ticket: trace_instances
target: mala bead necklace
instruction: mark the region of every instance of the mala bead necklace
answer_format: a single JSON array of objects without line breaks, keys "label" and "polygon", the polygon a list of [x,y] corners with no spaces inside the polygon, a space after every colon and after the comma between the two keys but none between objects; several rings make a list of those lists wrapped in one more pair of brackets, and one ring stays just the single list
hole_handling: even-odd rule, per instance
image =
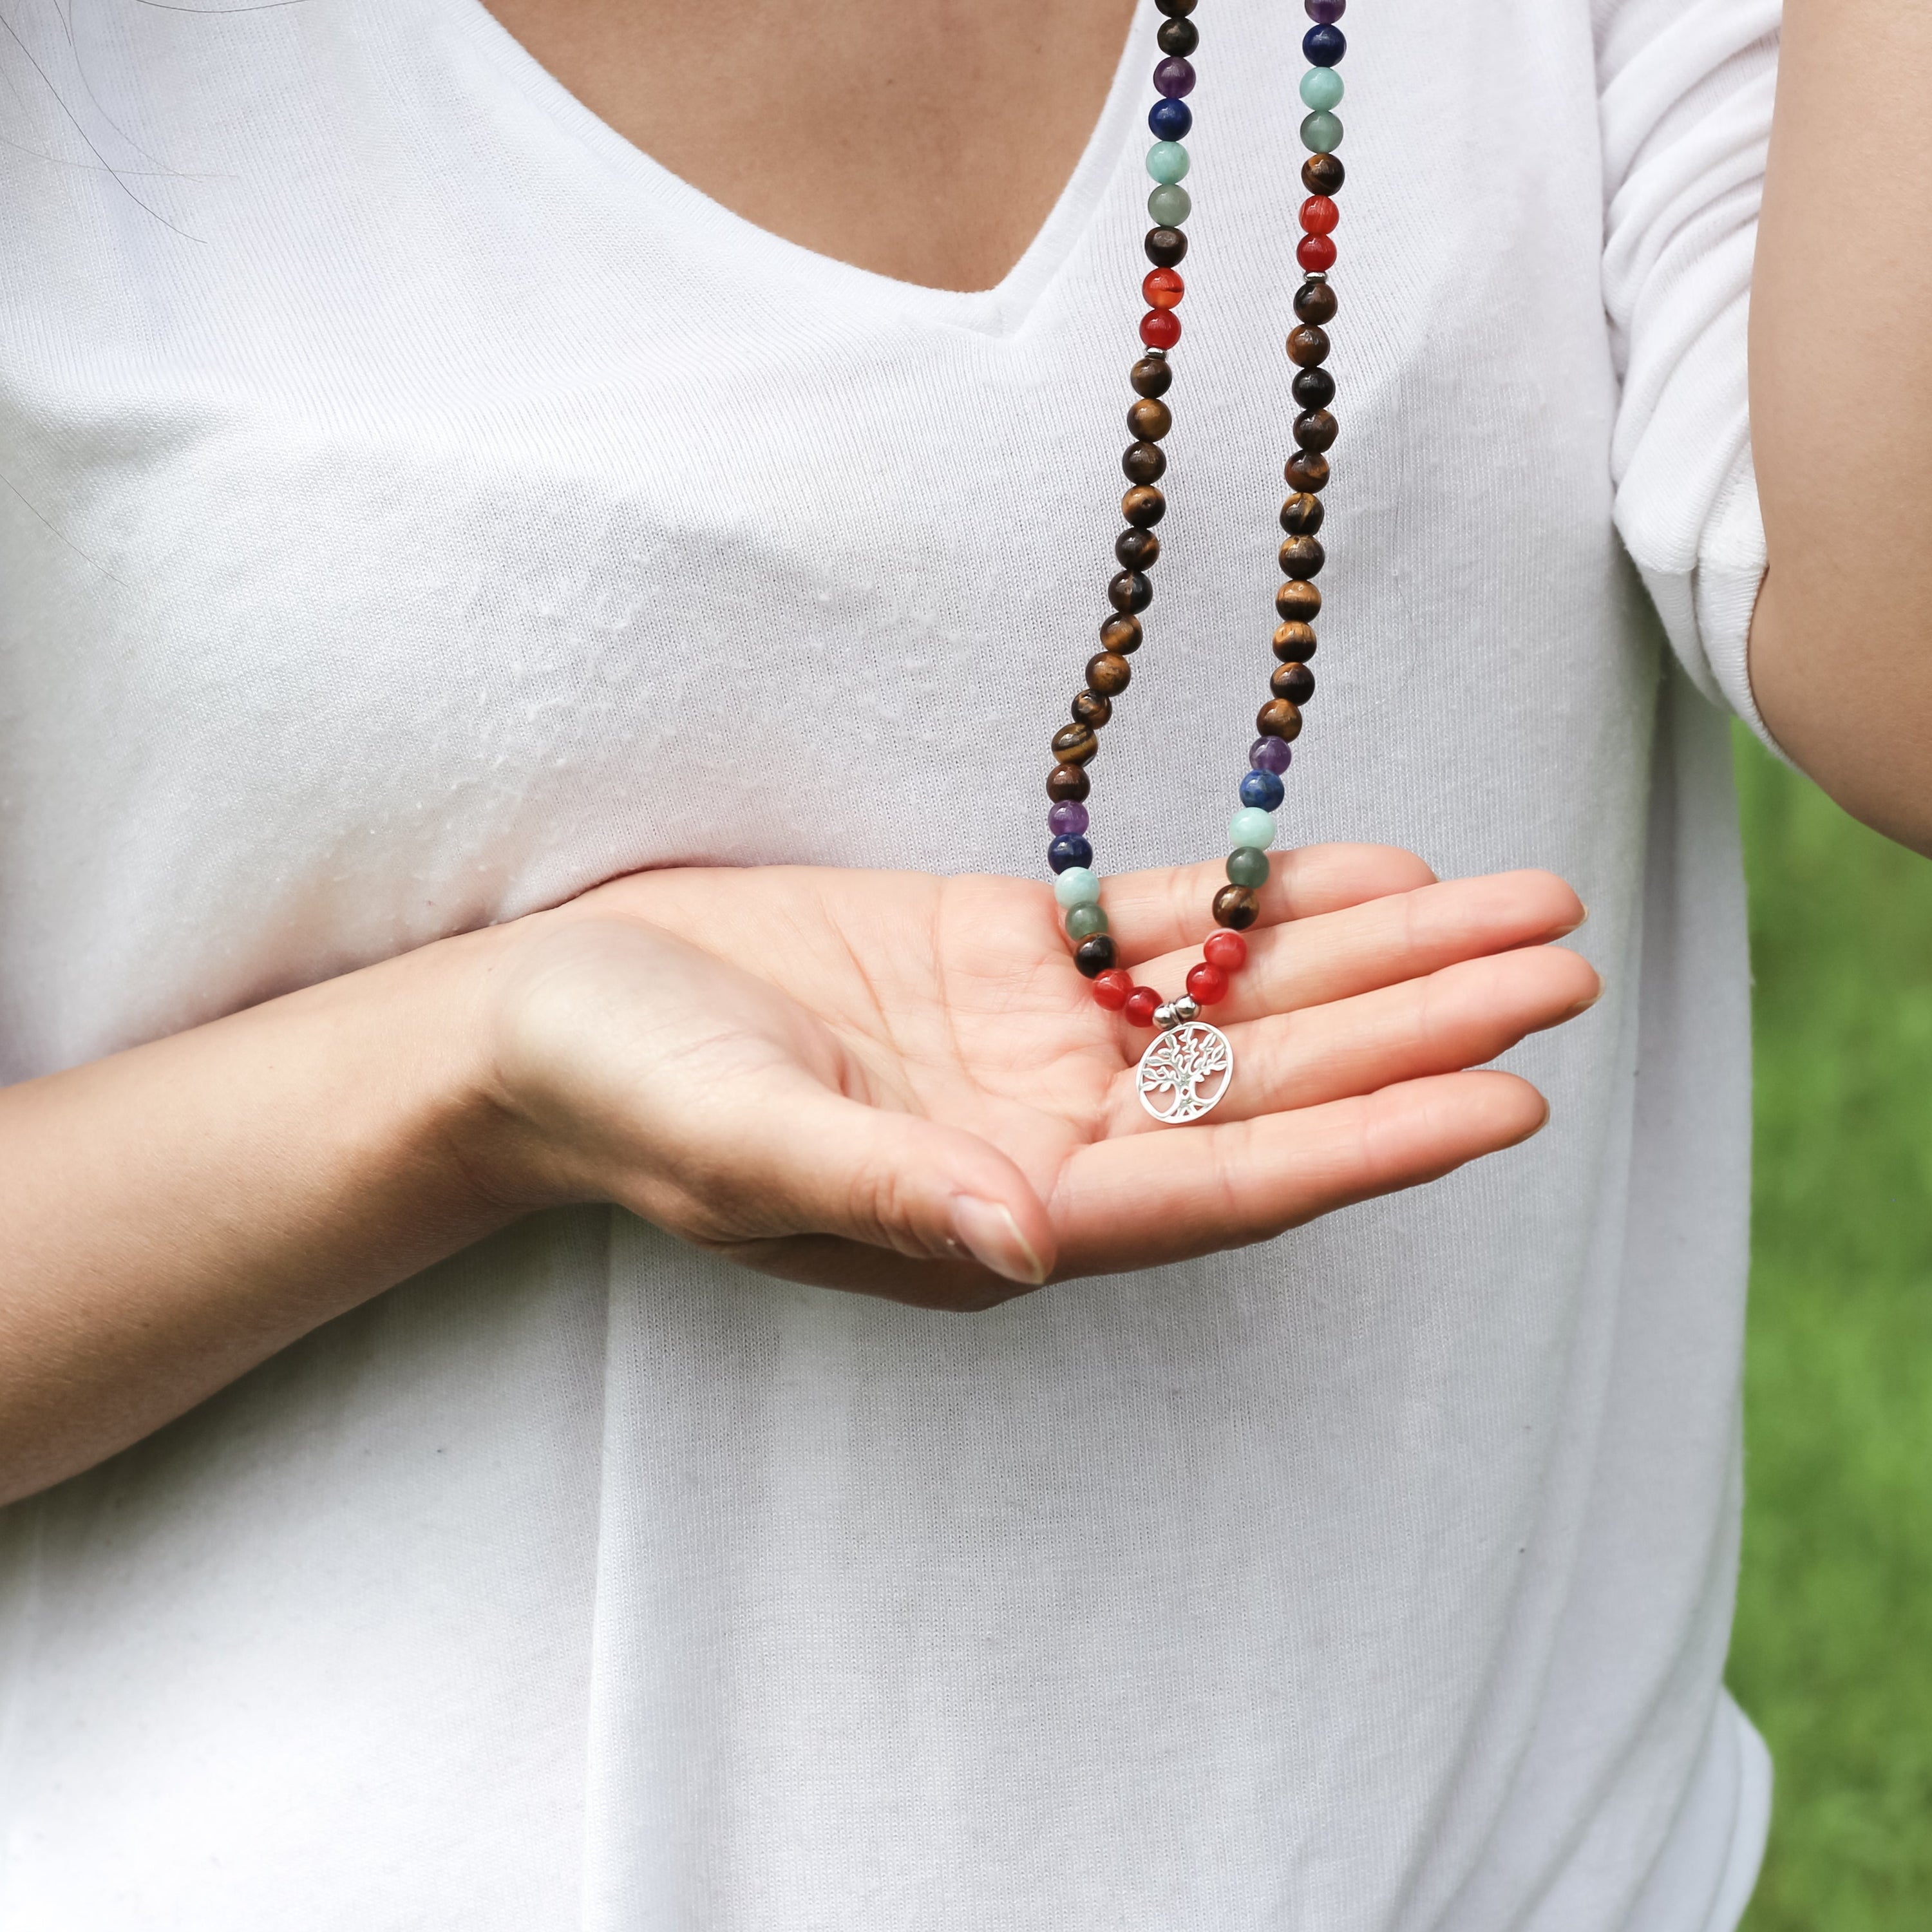
[{"label": "mala bead necklace", "polygon": [[1323,601],[1314,581],[1325,560],[1318,536],[1336,422],[1328,408],[1335,394],[1325,328],[1338,306],[1326,274],[1335,262],[1342,124],[1333,111],[1342,98],[1343,0],[1304,0],[1312,24],[1301,44],[1310,68],[1300,82],[1305,188],[1296,259],[1306,276],[1293,302],[1298,323],[1286,339],[1298,414],[1284,476],[1292,491],[1283,506],[1273,670],[1231,825],[1226,883],[1213,897],[1214,932],[1179,996],[1169,1000],[1118,968],[1088,838],[1089,766],[1141,644],[1166,500],[1156,486],[1166,466],[1161,443],[1171,429],[1169,353],[1179,342],[1190,196],[1181,184],[1190,164],[1182,139],[1191,130],[1196,0],[1155,0],[1162,15],[1147,170],[1154,179],[1140,338],[1146,351],[1131,368],[1124,518],[1099,652],[1086,665],[1086,686],[1072,700],[1071,722],[1053,736],[1048,861],[1076,963],[1100,1006],[1157,1034],[1140,1060],[1137,1086],[1144,1108],[1158,1120],[1177,1124],[1201,1118],[1226,1093],[1234,1067],[1227,1037],[1199,1015],[1223,998],[1248,958],[1243,931],[1256,920],[1292,747],[1314,688],[1315,620]]}]

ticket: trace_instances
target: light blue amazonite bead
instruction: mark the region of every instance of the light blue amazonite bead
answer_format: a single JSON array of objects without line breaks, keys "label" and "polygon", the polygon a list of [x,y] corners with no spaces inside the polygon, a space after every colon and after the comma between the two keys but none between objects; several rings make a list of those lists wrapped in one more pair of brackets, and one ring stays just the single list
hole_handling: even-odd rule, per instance
[{"label": "light blue amazonite bead", "polygon": [[1088,867],[1075,866],[1058,874],[1053,885],[1056,898],[1061,908],[1070,909],[1078,905],[1096,904],[1100,898],[1101,881],[1097,874]]},{"label": "light blue amazonite bead", "polygon": [[1304,145],[1312,152],[1334,152],[1342,139],[1342,124],[1336,116],[1323,110],[1310,113],[1301,124],[1300,133]]},{"label": "light blue amazonite bead", "polygon": [[1167,185],[1178,183],[1188,172],[1191,161],[1185,146],[1179,142],[1161,142],[1155,143],[1148,152],[1146,164],[1148,174],[1156,181]]},{"label": "light blue amazonite bead", "polygon": [[1276,821],[1272,814],[1258,807],[1246,807],[1235,812],[1229,824],[1230,843],[1237,847],[1264,850],[1272,844],[1276,833]]},{"label": "light blue amazonite bead", "polygon": [[1344,84],[1340,74],[1332,68],[1312,68],[1304,75],[1300,84],[1300,98],[1312,110],[1329,110],[1339,105],[1344,96]]},{"label": "light blue amazonite bead", "polygon": [[1186,222],[1191,214],[1191,198],[1186,190],[1177,184],[1164,184],[1154,188],[1148,197],[1148,212],[1157,225],[1177,228]]}]

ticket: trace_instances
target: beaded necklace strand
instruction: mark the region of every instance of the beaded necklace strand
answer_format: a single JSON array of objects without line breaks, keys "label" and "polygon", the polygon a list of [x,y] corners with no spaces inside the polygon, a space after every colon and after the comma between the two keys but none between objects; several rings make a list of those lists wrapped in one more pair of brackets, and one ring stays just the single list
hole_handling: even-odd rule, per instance
[{"label": "beaded necklace strand", "polygon": [[1153,600],[1147,572],[1158,558],[1166,456],[1160,445],[1171,429],[1169,351],[1178,343],[1190,195],[1180,184],[1190,166],[1183,139],[1191,130],[1196,0],[1155,0],[1162,16],[1147,168],[1154,180],[1144,250],[1152,266],[1141,286],[1148,307],[1138,328],[1145,352],[1131,368],[1130,445],[1124,454],[1125,527],[1114,546],[1120,568],[1107,587],[1111,610],[1067,724],[1053,736],[1048,861],[1076,963],[1101,1006],[1157,1034],[1140,1059],[1137,1087],[1145,1110],[1166,1124],[1199,1119],[1226,1094],[1234,1069],[1229,1042],[1198,1015],[1223,998],[1248,955],[1242,932],[1256,920],[1292,747],[1313,689],[1314,620],[1323,600],[1313,581],[1325,559],[1318,537],[1336,422],[1327,407],[1335,394],[1324,328],[1338,307],[1326,272],[1334,263],[1342,124],[1334,112],[1344,92],[1336,67],[1347,50],[1339,21],[1347,0],[1304,0],[1312,25],[1301,42],[1310,67],[1300,82],[1305,188],[1297,259],[1306,276],[1293,302],[1298,324],[1286,338],[1298,414],[1285,476],[1292,490],[1281,510],[1282,584],[1276,595],[1275,668],[1231,824],[1227,882],[1213,898],[1214,932],[1178,998],[1169,1001],[1118,968],[1088,834],[1088,769],[1144,636],[1139,615]]}]

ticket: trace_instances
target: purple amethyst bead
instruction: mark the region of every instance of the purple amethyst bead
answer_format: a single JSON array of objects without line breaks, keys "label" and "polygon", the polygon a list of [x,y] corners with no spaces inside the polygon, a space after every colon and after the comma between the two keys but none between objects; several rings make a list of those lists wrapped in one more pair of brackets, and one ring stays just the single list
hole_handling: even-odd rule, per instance
[{"label": "purple amethyst bead", "polygon": [[1287,770],[1292,760],[1292,747],[1282,740],[1273,737],[1257,738],[1251,747],[1249,760],[1251,770],[1278,775]]},{"label": "purple amethyst bead", "polygon": [[1055,838],[1083,836],[1089,829],[1089,814],[1084,804],[1065,801],[1052,806],[1048,817],[1048,827]]},{"label": "purple amethyst bead", "polygon": [[1315,23],[1325,25],[1332,24],[1341,20],[1346,10],[1346,0],[1304,0],[1305,10],[1309,18]]},{"label": "purple amethyst bead", "polygon": [[1178,56],[1162,61],[1154,70],[1153,82],[1158,93],[1166,98],[1179,98],[1190,94],[1196,84],[1196,74],[1189,61]]}]

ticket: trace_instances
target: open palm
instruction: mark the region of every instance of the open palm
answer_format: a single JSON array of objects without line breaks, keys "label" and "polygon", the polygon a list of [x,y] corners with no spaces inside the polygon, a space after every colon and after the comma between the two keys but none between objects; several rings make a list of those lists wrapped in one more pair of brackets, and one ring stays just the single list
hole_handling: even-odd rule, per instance
[{"label": "open palm", "polygon": [[[1244,969],[1210,1016],[1229,1037],[1238,1071],[1213,1114],[1192,1126],[1162,1126],[1138,1103],[1135,1068],[1150,1036],[1099,1007],[1072,964],[1050,890],[1030,881],[796,868],[663,872],[617,880],[521,926],[496,974],[491,1016],[505,1114],[518,1123],[534,1198],[614,1199],[675,1233],[770,1272],[939,1306],[983,1306],[1049,1277],[1138,1268],[1262,1240],[1348,1202],[1423,1181],[1533,1133],[1546,1114],[1540,1096],[1514,1076],[1467,1070],[1591,1003],[1598,982],[1579,956],[1552,944],[1583,916],[1568,887],[1538,872],[1437,884],[1420,860],[1388,848],[1328,845],[1278,856]],[[1198,952],[1218,866],[1118,876],[1106,890],[1114,935],[1136,980],[1173,996]]]}]

